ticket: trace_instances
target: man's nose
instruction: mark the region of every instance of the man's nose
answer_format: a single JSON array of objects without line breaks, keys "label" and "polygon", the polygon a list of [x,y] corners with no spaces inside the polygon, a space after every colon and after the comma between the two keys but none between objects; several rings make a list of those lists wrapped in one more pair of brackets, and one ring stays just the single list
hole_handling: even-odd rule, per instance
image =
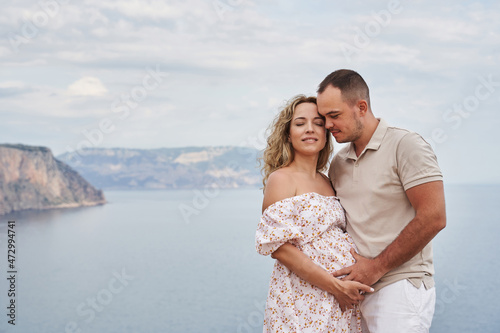
[{"label": "man's nose", "polygon": [[333,121],[327,119],[325,123],[325,128],[328,130],[332,129],[334,124],[333,125]]}]

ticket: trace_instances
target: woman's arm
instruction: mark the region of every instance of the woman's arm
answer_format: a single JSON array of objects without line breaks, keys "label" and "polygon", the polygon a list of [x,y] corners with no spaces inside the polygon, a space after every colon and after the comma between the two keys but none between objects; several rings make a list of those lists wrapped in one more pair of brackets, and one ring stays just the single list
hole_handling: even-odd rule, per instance
[{"label": "woman's arm", "polygon": [[336,278],[320,266],[315,263],[306,255],[290,243],[285,243],[270,256],[278,260],[284,265],[298,276],[313,285],[334,295],[338,302],[342,311],[349,309],[358,304],[365,297],[359,292],[373,292],[373,289],[363,284],[353,281],[343,281]]},{"label": "woman's arm", "polygon": [[[355,281],[343,281],[334,277],[321,267],[315,263],[306,255],[290,243],[285,243],[270,255],[274,258],[277,259],[298,276],[304,280],[334,295],[343,311],[356,305],[365,297],[359,293],[360,291],[369,292],[374,291],[370,287]],[[282,169],[273,172],[269,177],[265,189],[262,209],[263,213],[267,207],[276,202],[295,195],[296,193],[296,186],[293,178],[289,173]]]}]

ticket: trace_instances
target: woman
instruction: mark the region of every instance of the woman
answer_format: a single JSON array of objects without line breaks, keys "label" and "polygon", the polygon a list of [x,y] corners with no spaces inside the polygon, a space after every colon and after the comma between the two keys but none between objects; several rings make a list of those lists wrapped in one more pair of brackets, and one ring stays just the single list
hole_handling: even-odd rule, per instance
[{"label": "woman", "polygon": [[327,177],[320,172],[325,168],[332,149],[331,136],[324,126],[324,119],[317,111],[316,98],[299,95],[290,101],[277,117],[272,125],[267,147],[264,152],[264,187],[263,214],[256,233],[256,250],[263,255],[273,254],[279,247],[281,255],[294,246],[301,250],[300,255],[273,256],[277,259],[272,273],[264,320],[264,332],[361,332],[361,320],[359,310],[356,306],[363,297],[361,293],[373,291],[370,287],[354,281],[344,281],[335,278],[330,274],[355,262],[349,251],[354,244],[351,238],[345,231],[345,219],[344,212]]}]

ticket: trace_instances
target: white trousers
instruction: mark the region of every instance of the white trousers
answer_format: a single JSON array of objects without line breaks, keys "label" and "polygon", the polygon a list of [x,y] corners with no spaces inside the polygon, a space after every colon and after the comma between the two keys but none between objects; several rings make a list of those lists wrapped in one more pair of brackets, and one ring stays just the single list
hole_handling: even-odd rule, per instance
[{"label": "white trousers", "polygon": [[428,333],[434,313],[436,295],[434,287],[427,290],[423,285],[418,289],[411,284],[408,280],[404,279],[384,287],[378,291],[372,294],[367,294],[360,307],[363,321],[363,332],[376,333]]}]

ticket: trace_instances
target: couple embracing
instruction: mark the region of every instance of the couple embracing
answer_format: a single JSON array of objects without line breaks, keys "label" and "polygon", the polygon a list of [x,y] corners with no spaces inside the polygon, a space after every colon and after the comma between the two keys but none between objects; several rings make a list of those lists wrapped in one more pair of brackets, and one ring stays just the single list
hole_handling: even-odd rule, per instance
[{"label": "couple embracing", "polygon": [[[442,175],[432,148],[416,133],[389,125],[382,119],[375,117],[371,110],[368,85],[359,74],[351,70],[338,70],[327,76],[319,85],[317,97],[298,96],[289,102],[273,122],[264,155],[264,187],[263,212],[256,234],[256,246],[259,253],[277,259],[272,273],[264,318],[264,332],[428,332],[433,318],[435,301],[434,274],[431,241],[446,224],[446,218]],[[338,143],[349,143],[334,156],[329,167],[328,178],[322,172],[326,167],[332,152],[332,135]]]}]

